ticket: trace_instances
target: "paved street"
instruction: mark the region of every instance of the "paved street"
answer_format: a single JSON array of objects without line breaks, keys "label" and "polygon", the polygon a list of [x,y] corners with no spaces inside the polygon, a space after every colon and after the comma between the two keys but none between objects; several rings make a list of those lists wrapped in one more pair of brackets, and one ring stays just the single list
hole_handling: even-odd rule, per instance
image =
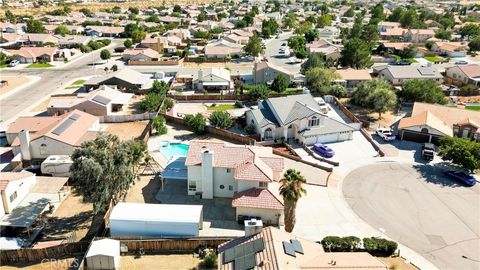
[{"label": "paved street", "polygon": [[[290,58],[281,56],[279,54],[279,49],[283,43],[288,43],[288,38],[293,34],[290,32],[286,33],[280,34],[279,38],[274,38],[267,41],[266,44],[265,55],[268,59],[268,61],[276,65],[284,68],[296,74],[300,72],[301,63],[294,64],[290,64]],[[290,57],[293,58],[295,57]]]},{"label": "paved street", "polygon": [[348,203],[359,217],[375,228],[384,228],[388,236],[413,249],[432,262],[441,269],[480,269],[480,186],[470,187],[464,187],[444,177],[439,169],[429,165],[420,164],[414,165],[403,163],[384,162],[367,166],[354,170],[344,179],[343,192]]}]

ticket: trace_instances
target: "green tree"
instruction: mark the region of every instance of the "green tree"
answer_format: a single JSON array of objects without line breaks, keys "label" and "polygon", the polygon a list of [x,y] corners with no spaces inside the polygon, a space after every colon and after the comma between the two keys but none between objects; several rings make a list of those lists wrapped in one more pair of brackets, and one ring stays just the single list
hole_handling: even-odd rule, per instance
[{"label": "green tree", "polygon": [[127,48],[131,48],[133,45],[133,43],[131,39],[126,39],[124,42],[124,46]]},{"label": "green tree", "polygon": [[322,28],[327,26],[331,26],[332,22],[332,16],[330,15],[322,15],[318,17],[317,16],[316,24],[317,28]]},{"label": "green tree", "polygon": [[480,91],[478,87],[472,84],[468,84],[461,87],[459,93],[460,96],[474,96],[480,94]]},{"label": "green tree", "polygon": [[480,36],[478,36],[470,40],[470,42],[468,44],[470,51],[480,51]]},{"label": "green tree", "polygon": [[197,17],[197,21],[200,22],[201,22],[205,21],[206,17],[206,13],[203,11],[201,11]]},{"label": "green tree", "polygon": [[146,38],[146,32],[143,31],[139,29],[137,29],[133,31],[131,35],[131,38],[134,43],[139,43]]},{"label": "green tree", "polygon": [[284,175],[284,178],[280,182],[280,187],[279,191],[284,201],[284,208],[285,230],[288,232],[292,232],[294,228],[296,221],[296,208],[298,200],[304,195],[306,195],[306,191],[302,186],[306,181],[303,175],[298,171],[294,169],[288,169]]},{"label": "green tree", "polygon": [[417,53],[417,49],[415,45],[412,44],[410,45],[399,52],[398,55],[403,59],[409,59],[415,57],[415,56]]},{"label": "green tree", "polygon": [[109,134],[100,134],[96,139],[82,143],[80,148],[75,149],[72,155],[72,159],[73,163],[70,169],[71,175],[71,179],[76,183],[75,188],[83,197],[85,201],[93,202],[94,208],[94,213],[99,213],[106,210],[111,200],[115,204],[124,198],[131,184],[133,184],[135,177],[135,168],[142,160],[146,151],[146,145],[141,141],[120,141],[117,136]]},{"label": "green tree", "polygon": [[266,37],[264,38],[268,38],[271,36],[276,34],[278,30],[279,27],[276,21],[272,18],[265,20],[262,23],[262,36]]},{"label": "green tree", "polygon": [[334,84],[329,88],[327,93],[330,95],[332,95],[338,98],[340,98],[346,95],[347,93],[347,91],[345,87],[341,85],[337,84]]},{"label": "green tree", "polygon": [[383,21],[385,18],[384,10],[383,5],[382,3],[377,3],[371,11],[371,20]]},{"label": "green tree", "polygon": [[350,17],[350,18],[355,16],[355,12],[354,7],[350,7],[343,15],[345,17]]},{"label": "green tree", "polygon": [[257,34],[254,34],[249,40],[243,49],[246,54],[256,57],[260,55],[261,54],[263,54],[264,50],[262,46],[262,42],[260,38],[259,38]]},{"label": "green tree", "polygon": [[468,41],[471,37],[480,36],[480,26],[473,24],[467,24],[461,28],[460,27],[460,31],[459,31],[462,38],[462,39],[466,37],[468,38]]},{"label": "green tree", "polygon": [[174,12],[181,13],[182,11],[181,7],[179,6],[181,5],[176,4],[175,6],[174,4],[173,11]]},{"label": "green tree", "polygon": [[433,46],[435,43],[434,41],[428,41],[425,43],[425,47],[429,50],[431,50]]},{"label": "green tree", "polygon": [[304,34],[306,41],[310,43],[311,42],[319,38],[319,31],[316,29],[308,29]]},{"label": "green tree", "polygon": [[341,52],[340,62],[344,68],[348,66],[357,69],[368,68],[372,66],[373,62],[371,59],[371,49],[369,45],[366,41],[356,38],[354,38],[347,41],[344,47]]},{"label": "green tree", "polygon": [[63,25],[60,25],[56,28],[55,28],[54,32],[55,34],[64,36],[70,33],[70,32],[67,27]]},{"label": "green tree", "polygon": [[439,84],[432,80],[424,79],[426,80],[416,79],[408,80],[403,83],[402,90],[398,92],[403,101],[412,102],[422,102],[431,103],[446,104],[447,101],[443,92]]},{"label": "green tree", "polygon": [[298,25],[297,14],[296,16],[295,12],[289,12],[283,17],[282,21],[284,28],[290,29],[294,29]]},{"label": "green tree", "polygon": [[28,19],[26,26],[27,24],[27,32],[30,33],[44,33],[46,32],[45,27],[44,27],[42,22],[37,20],[31,19],[29,21]]},{"label": "green tree", "polygon": [[5,16],[8,22],[12,23],[16,23],[16,17],[8,8],[5,12]]},{"label": "green tree", "polygon": [[100,52],[100,56],[102,60],[107,60],[111,58],[111,54],[109,50],[108,49],[104,49]]},{"label": "green tree", "polygon": [[307,71],[305,77],[305,81],[307,86],[311,91],[313,93],[317,93],[321,95],[327,94],[331,88],[333,80],[340,78],[340,75],[334,71],[327,68],[315,67],[317,68],[312,68]]},{"label": "green tree", "polygon": [[280,93],[281,92],[285,91],[290,84],[290,79],[286,76],[282,74],[278,74],[274,80],[271,86],[272,90],[273,90]]},{"label": "green tree", "polygon": [[322,68],[327,66],[327,64],[324,59],[325,59],[325,56],[323,54],[319,53],[311,53],[310,55],[309,53],[307,60],[302,63],[301,68],[301,73],[304,74],[311,68],[322,67]]},{"label": "green tree", "polygon": [[171,109],[172,107],[173,109],[174,104],[174,100],[172,98],[168,97],[166,97],[164,101],[164,104],[167,110]]},{"label": "green tree", "polygon": [[353,103],[366,108],[373,108],[374,104],[373,101],[372,94],[379,89],[389,89],[390,85],[386,80],[377,78],[373,80],[360,83],[352,94],[351,100]]},{"label": "green tree", "polygon": [[393,110],[396,107],[397,103],[397,97],[394,92],[393,92],[388,89],[384,88],[379,88],[381,89],[378,89],[372,93],[371,98],[373,102],[373,110],[379,114],[378,119],[381,119],[382,113]]},{"label": "green tree", "polygon": [[310,22],[308,21],[304,21],[304,22],[299,23],[296,28],[294,32],[295,34],[302,35],[306,33],[307,31],[314,30],[314,25]]},{"label": "green tree", "polygon": [[404,8],[402,7],[398,7],[393,10],[393,12],[389,15],[388,20],[388,21],[395,22],[399,22],[400,20],[403,16],[405,12]]},{"label": "green tree", "polygon": [[119,14],[123,12],[122,11],[121,7],[117,6],[116,6],[112,8],[111,11],[111,12],[115,14]]},{"label": "green tree", "polygon": [[206,121],[205,117],[200,113],[195,114],[197,115],[186,115],[185,120],[188,126],[192,129],[195,134],[200,135],[205,133]]},{"label": "green tree", "polygon": [[94,15],[94,14],[90,9],[86,8],[82,8],[78,11],[82,13],[87,17],[93,17]]},{"label": "green tree", "polygon": [[230,114],[226,111],[215,111],[210,115],[209,120],[210,124],[215,127],[223,129],[227,129],[231,127],[233,123],[233,120]]},{"label": "green tree", "polygon": [[452,35],[452,31],[451,30],[439,29],[435,32],[435,37],[439,39],[446,40],[450,40]]},{"label": "green tree", "polygon": [[169,131],[168,130],[165,124],[166,122],[164,117],[159,115],[157,115],[154,119],[152,124],[154,128],[160,136],[161,135],[165,134]]},{"label": "green tree", "polygon": [[360,36],[363,40],[367,41],[370,46],[370,48],[373,48],[377,43],[379,38],[376,25],[369,24],[369,25],[364,26]]},{"label": "green tree", "polygon": [[268,98],[270,93],[270,90],[266,85],[262,84],[256,84],[249,89],[248,94],[251,100],[263,100]]},{"label": "green tree", "polygon": [[402,27],[407,28],[418,28],[419,22],[416,10],[413,8],[409,8],[402,16],[400,20],[400,23]]},{"label": "green tree", "polygon": [[139,13],[139,8],[135,7],[129,7],[128,9],[130,13],[138,15]]},{"label": "green tree", "polygon": [[480,168],[480,142],[473,141],[467,138],[451,137],[446,136],[440,139],[440,146],[438,150],[438,154],[444,160],[449,161],[455,164],[460,166],[465,169],[469,170],[470,172],[474,172]]}]

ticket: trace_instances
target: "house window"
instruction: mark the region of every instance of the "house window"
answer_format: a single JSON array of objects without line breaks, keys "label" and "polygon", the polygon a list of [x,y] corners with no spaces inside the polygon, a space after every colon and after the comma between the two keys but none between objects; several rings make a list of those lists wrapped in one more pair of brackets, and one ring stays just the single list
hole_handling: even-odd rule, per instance
[{"label": "house window", "polygon": [[314,126],[318,126],[319,124],[319,119],[315,116],[313,116],[309,121],[308,126],[310,127]]},{"label": "house window", "polygon": [[421,133],[427,133],[428,135],[429,131],[428,128],[422,128],[421,131]]},{"label": "house window", "polygon": [[227,173],[230,173],[231,171],[230,167],[229,169],[228,167],[226,170]]},{"label": "house window", "polygon": [[233,186],[231,185],[229,185],[229,191],[233,191]]},{"label": "house window", "polygon": [[226,187],[223,185],[218,186],[221,188],[219,189],[223,189],[222,190]]},{"label": "house window", "polygon": [[188,190],[191,191],[196,191],[196,181],[189,181],[188,184]]},{"label": "house window", "polygon": [[262,188],[266,188],[267,187],[267,183],[265,182],[259,182],[259,187]]},{"label": "house window", "polygon": [[11,194],[9,198],[10,202],[13,202],[17,197],[17,192],[16,191],[12,194]]},{"label": "house window", "polygon": [[41,155],[47,155],[48,153],[47,149],[47,145],[45,144],[41,144],[39,150]]},{"label": "house window", "polygon": [[272,129],[270,128],[269,128],[265,130],[264,135],[264,139],[267,140],[272,139],[273,137],[272,133]]}]

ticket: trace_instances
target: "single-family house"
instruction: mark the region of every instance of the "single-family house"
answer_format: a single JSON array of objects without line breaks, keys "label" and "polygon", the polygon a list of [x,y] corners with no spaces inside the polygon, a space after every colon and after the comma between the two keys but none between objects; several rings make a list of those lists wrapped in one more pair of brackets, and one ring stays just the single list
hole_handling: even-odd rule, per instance
[{"label": "single-family house", "polygon": [[198,91],[219,92],[225,93],[230,91],[234,89],[233,82],[231,76],[230,71],[224,68],[208,68],[204,69],[199,69],[197,78],[193,81],[194,85]]},{"label": "single-family house", "polygon": [[307,44],[306,45],[307,52],[312,53],[319,53],[324,55],[326,60],[330,59],[332,60],[336,60],[340,59],[342,46],[338,45],[335,45],[324,39],[321,39]]},{"label": "single-family house", "polygon": [[167,31],[165,34],[165,36],[174,36],[178,37],[181,41],[187,41],[192,37],[190,32],[188,29],[176,28],[177,29],[172,29]]},{"label": "single-family house", "polygon": [[21,43],[21,35],[14,33],[4,33],[0,35],[0,47],[6,47],[4,48],[13,47],[15,46],[19,43]]},{"label": "single-family house", "polygon": [[49,43],[58,44],[58,40],[54,35],[50,34],[29,33],[22,35],[21,40],[22,44],[26,46],[35,46],[40,45],[45,43]]},{"label": "single-family house", "polygon": [[76,35],[67,35],[63,36],[59,35],[55,35],[55,36],[58,40],[58,44],[60,48],[71,48],[72,46],[76,46],[79,44],[83,45],[87,45],[92,39],[90,36]]},{"label": "single-family house", "polygon": [[319,38],[322,39],[332,40],[338,38],[340,34],[340,28],[337,27],[328,26],[318,29],[319,34]]},{"label": "single-family house", "polygon": [[429,39],[435,36],[435,32],[431,29],[414,29],[394,28],[390,28],[380,33],[381,39],[391,40],[395,40],[407,42],[418,43],[425,43]]},{"label": "single-family house", "polygon": [[126,61],[158,61],[161,57],[159,53],[155,50],[149,48],[143,49],[145,48],[135,48],[133,49],[129,49],[124,51],[122,55],[122,59]]},{"label": "single-family house", "polygon": [[400,23],[398,22],[394,22],[382,21],[377,24],[377,30],[379,33],[384,32],[388,29],[400,28]]},{"label": "single-family house", "polygon": [[293,95],[286,97],[277,97],[259,101],[257,107],[254,107],[246,112],[246,119],[247,125],[252,125],[263,141],[287,140],[294,140],[307,145],[311,145],[317,143],[327,143],[348,140],[352,139],[354,128],[349,125],[332,118],[322,113],[320,106],[310,94],[302,94],[300,95]]},{"label": "single-family house", "polygon": [[436,42],[432,45],[431,49],[432,51],[437,53],[441,55],[453,58],[458,57],[465,57],[468,51],[468,44],[465,42]]},{"label": "single-family house", "polygon": [[19,172],[0,172],[0,225],[2,228],[9,227],[15,229],[23,229],[31,227],[41,213],[63,200],[67,194],[64,186],[68,179],[67,177],[50,177],[36,176],[35,174],[25,171]]},{"label": "single-family house", "polygon": [[104,26],[87,26],[85,29],[85,34],[88,36],[109,37],[120,37],[120,35],[124,33],[124,27]]},{"label": "single-family house", "polygon": [[466,65],[457,65],[445,68],[445,73],[446,81],[453,84],[460,86],[468,84],[472,84],[480,88],[480,65],[476,64],[468,64]]},{"label": "single-family house", "polygon": [[406,80],[417,79],[428,79],[433,80],[439,83],[443,83],[443,77],[438,70],[432,67],[410,66],[384,65],[386,66],[379,66],[373,68],[373,72],[380,78],[384,78],[392,84],[396,86],[402,85]]},{"label": "single-family house", "polygon": [[22,47],[18,50],[11,50],[12,56],[13,54],[13,59],[17,60],[21,63],[34,63],[38,61],[44,61],[49,62],[53,61],[54,56],[58,51],[58,49],[53,47]]},{"label": "single-family house", "polygon": [[216,197],[233,198],[232,206],[236,208],[237,220],[245,216],[257,216],[268,224],[278,225],[283,223],[283,202],[278,194],[278,183],[273,183],[280,180],[284,166],[283,158],[273,155],[272,148],[266,147],[233,145],[222,142],[202,141],[191,141],[185,162],[188,176],[188,195],[200,195],[204,199],[212,199]]},{"label": "single-family house", "polygon": [[389,270],[388,266],[379,259],[366,252],[326,252],[320,243],[308,240],[294,235],[278,228],[272,227],[263,227],[257,225],[258,221],[253,221],[251,226],[251,230],[246,228],[245,232],[245,236],[226,242],[218,246],[218,270],[245,269],[294,270],[317,269],[347,269],[351,270],[356,269]]},{"label": "single-family house", "polygon": [[368,70],[366,69],[358,69],[347,68],[343,69],[338,69],[337,68],[336,73],[340,75],[340,79],[334,81],[337,83],[340,83],[348,89],[353,89],[357,87],[360,83],[372,80],[372,78]]},{"label": "single-family house", "polygon": [[50,155],[71,155],[74,149],[78,147],[84,142],[95,138],[100,128],[98,119],[94,116],[78,110],[74,110],[69,113],[58,116],[44,116],[22,117],[17,118],[8,128],[6,132],[8,142],[11,144],[14,155],[21,154],[22,160],[31,162],[42,161]]},{"label": "single-family house", "polygon": [[84,85],[87,91],[98,88],[101,84],[102,85],[116,86],[119,90],[127,92],[140,93],[144,93],[148,91],[152,86],[154,80],[151,77],[151,75],[141,73],[134,70],[128,69],[123,69],[116,72],[111,73],[106,75],[93,77],[88,80]]},{"label": "single-family house", "polygon": [[257,83],[264,83],[271,82],[280,74],[281,74],[287,77],[291,80],[293,80],[295,75],[295,74],[288,70],[282,67],[276,65],[267,61],[262,61],[258,62],[255,62],[253,72],[254,82]]},{"label": "single-family house", "polygon": [[480,112],[462,108],[450,107],[437,104],[431,104],[427,103],[415,102],[412,111],[411,116],[401,119],[398,127],[400,139],[405,140],[409,140],[419,142],[432,142],[437,143],[439,138],[446,136],[454,136],[473,139],[480,142]]},{"label": "single-family house", "polygon": [[3,33],[9,33],[22,34],[26,32],[26,24],[22,23],[12,24],[13,23],[4,22],[0,22],[0,28]]},{"label": "single-family house", "polygon": [[222,38],[227,41],[232,43],[244,45],[248,42],[250,38],[247,36],[243,36],[232,33],[232,34],[227,35]]},{"label": "single-family house", "polygon": [[223,40],[219,40],[213,41],[209,43],[205,46],[204,51],[205,56],[209,59],[213,59],[224,60],[235,55],[240,55],[242,54],[243,46],[239,44],[234,43],[221,39]]},{"label": "single-family house", "polygon": [[105,85],[99,86],[99,88],[88,93],[82,93],[72,97],[52,97],[47,106],[47,112],[50,116],[68,113],[74,110],[78,110],[97,116],[105,116],[110,115],[116,112],[122,111],[123,107],[128,104],[133,96],[131,93],[124,93]]},{"label": "single-family house", "polygon": [[163,53],[165,48],[168,46],[168,42],[166,38],[167,37],[157,37],[155,38],[148,38],[144,40],[141,41],[138,47],[141,48],[149,48],[158,52],[159,53]]}]

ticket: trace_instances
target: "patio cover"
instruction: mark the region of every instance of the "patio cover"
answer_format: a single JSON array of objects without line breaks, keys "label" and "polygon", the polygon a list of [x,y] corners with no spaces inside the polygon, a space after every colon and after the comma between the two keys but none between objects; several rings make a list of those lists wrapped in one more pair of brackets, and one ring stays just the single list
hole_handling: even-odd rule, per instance
[{"label": "patio cover", "polygon": [[229,86],[230,82],[202,82],[203,86]]}]

